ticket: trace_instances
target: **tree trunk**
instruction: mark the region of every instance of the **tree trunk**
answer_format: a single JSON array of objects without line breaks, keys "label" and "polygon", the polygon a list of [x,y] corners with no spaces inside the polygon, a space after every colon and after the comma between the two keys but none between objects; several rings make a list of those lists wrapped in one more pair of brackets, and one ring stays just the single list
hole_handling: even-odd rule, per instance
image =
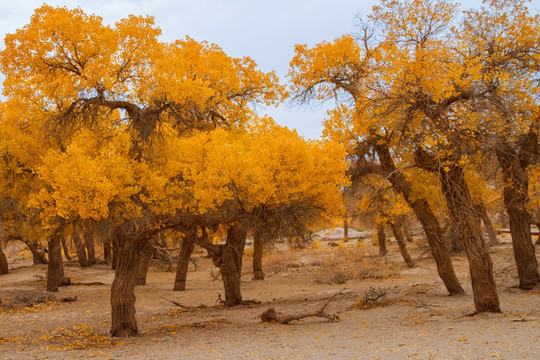
[{"label": "tree trunk", "polygon": [[484,204],[480,201],[479,203],[475,205],[475,207],[478,212],[479,216],[480,216],[489,239],[489,245],[497,245],[498,243],[497,237],[491,220],[488,214]]},{"label": "tree trunk", "polygon": [[263,234],[261,230],[257,229],[254,233],[254,240],[253,245],[254,249],[253,258],[253,280],[264,280],[264,273],[262,265],[263,251],[264,239]]},{"label": "tree trunk", "polygon": [[427,201],[423,198],[416,198],[412,196],[412,190],[410,182],[406,179],[402,172],[397,169],[392,158],[388,147],[384,144],[376,143],[374,147],[379,157],[381,167],[385,176],[391,183],[396,192],[401,194],[414,211],[418,220],[422,225],[424,230],[436,264],[438,273],[450,295],[460,295],[465,293],[455,273],[449,253],[444,243],[440,226]]},{"label": "tree trunk", "polygon": [[88,263],[90,266],[96,264],[95,248],[94,231],[95,230],[88,230],[83,233],[84,241],[84,246],[87,251],[87,259]]},{"label": "tree trunk", "polygon": [[48,242],[49,256],[49,260],[47,272],[47,291],[58,291],[58,286],[60,286],[64,278],[64,273],[61,248],[61,235],[54,234],[49,237]]},{"label": "tree trunk", "polygon": [[344,241],[348,241],[349,237],[348,236],[349,234],[348,229],[349,231],[348,221],[346,217],[343,221],[343,225],[344,233],[343,239]]},{"label": "tree trunk", "polygon": [[111,315],[112,319],[111,328],[111,336],[122,337],[136,336],[138,332],[135,314],[135,303],[136,299],[134,291],[136,282],[136,278],[140,253],[133,238],[126,234],[122,234],[117,231],[115,235],[116,241],[119,245],[118,258],[115,274],[111,289]]},{"label": "tree trunk", "polygon": [[72,233],[72,239],[75,245],[78,261],[81,267],[86,267],[90,266],[87,258],[86,251],[85,247],[81,239],[79,229],[75,226]]},{"label": "tree trunk", "polygon": [[450,223],[446,232],[446,237],[450,244],[451,250],[451,251],[456,253],[460,253],[464,251],[464,248],[462,243],[460,239],[459,228],[458,230],[457,219],[452,219]]},{"label": "tree trunk", "polygon": [[412,259],[407,250],[405,240],[399,224],[394,223],[390,223],[391,227],[400,250],[400,252],[405,262],[409,268],[411,268],[415,267],[415,263]]},{"label": "tree trunk", "polygon": [[72,259],[71,255],[69,254],[69,250],[67,242],[66,237],[62,235],[61,238],[61,242],[62,248],[64,252],[64,255],[68,261],[71,261]]},{"label": "tree trunk", "polygon": [[7,274],[9,273],[9,268],[7,258],[4,252],[3,251],[1,244],[0,245],[0,275]]},{"label": "tree trunk", "polygon": [[379,247],[379,257],[383,257],[387,255],[386,238],[385,232],[383,224],[377,224],[377,235]]},{"label": "tree trunk", "polygon": [[188,231],[182,241],[182,242],[178,258],[177,267],[174,286],[173,291],[185,291],[187,276],[188,268],[191,256],[193,252],[195,247],[194,236],[196,236],[194,232]]},{"label": "tree trunk", "polygon": [[403,233],[405,234],[406,241],[410,243],[413,243],[413,237],[410,228],[409,221],[408,217],[405,217],[401,223],[403,229]]},{"label": "tree trunk", "polygon": [[482,237],[480,218],[474,208],[474,204],[464,177],[464,171],[460,166],[451,165],[445,169],[440,167],[438,170],[442,188],[447,204],[449,210],[452,216],[457,222],[461,242],[464,245],[466,254],[468,258],[475,305],[476,312],[501,312],[495,281],[493,276],[492,263],[485,243]]},{"label": "tree trunk", "polygon": [[37,242],[33,241],[25,241],[26,246],[27,245],[31,252],[33,257],[33,263],[34,265],[41,264],[48,264],[48,260],[46,256],[45,257],[45,252],[43,248],[41,248]]},{"label": "tree trunk", "polygon": [[510,228],[515,261],[517,266],[519,278],[519,288],[524,289],[530,289],[538,284],[540,280],[537,261],[530,228],[531,218],[527,209],[529,204],[528,185],[529,187],[528,175],[519,156],[513,148],[512,145],[505,141],[501,141],[496,151],[497,157],[502,169],[503,178],[505,183],[503,197],[506,210],[510,220]]},{"label": "tree trunk", "polygon": [[246,227],[240,222],[229,227],[227,234],[227,240],[222,250],[220,271],[222,275],[225,292],[225,306],[231,306],[242,304],[242,299],[240,286],[242,267],[242,258],[247,234]]},{"label": "tree trunk", "polygon": [[111,262],[112,258],[112,247],[111,238],[110,234],[106,234],[103,238],[103,247],[104,259],[107,264],[109,264]]},{"label": "tree trunk", "polygon": [[149,239],[142,247],[139,261],[137,270],[136,285],[146,285],[147,275],[151,258],[152,257],[153,241]]}]

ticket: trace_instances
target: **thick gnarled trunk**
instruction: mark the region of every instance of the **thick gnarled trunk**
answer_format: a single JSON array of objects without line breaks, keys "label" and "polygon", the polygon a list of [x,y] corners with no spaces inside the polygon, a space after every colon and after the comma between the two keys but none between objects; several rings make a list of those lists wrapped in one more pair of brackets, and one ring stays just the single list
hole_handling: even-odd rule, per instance
[{"label": "thick gnarled trunk", "polygon": [[64,278],[64,271],[63,266],[62,255],[61,240],[59,234],[53,234],[48,240],[49,257],[49,261],[47,271],[47,286],[46,284],[47,291],[58,291],[58,287],[61,285]]},{"label": "thick gnarled trunk", "polygon": [[229,227],[227,234],[227,239],[226,243],[223,247],[221,255],[221,263],[220,270],[223,279],[225,294],[225,306],[231,306],[242,304],[242,297],[240,287],[242,267],[242,258],[246,240],[247,230],[244,224],[238,223]]},{"label": "thick gnarled trunk", "polygon": [[446,168],[439,168],[439,176],[441,181],[441,185],[450,213],[457,223],[460,239],[464,247],[469,263],[470,273],[473,291],[476,312],[501,312],[495,281],[493,275],[493,266],[485,243],[482,236],[480,217],[474,207],[470,192],[465,180],[464,171],[460,166],[452,165]]},{"label": "thick gnarled trunk", "polygon": [[391,183],[396,192],[401,194],[414,211],[417,218],[423,228],[436,264],[438,273],[450,295],[458,295],[465,294],[455,273],[449,253],[443,240],[441,228],[427,201],[422,198],[413,198],[411,184],[395,166],[388,147],[384,144],[376,143],[374,147],[379,157],[380,164],[384,174]]},{"label": "thick gnarled trunk", "polygon": [[187,276],[190,259],[195,247],[195,243],[194,238],[195,234],[191,232],[187,232],[182,242],[179,255],[178,257],[177,266],[173,291],[185,291],[186,285]]},{"label": "thick gnarled trunk", "polygon": [[112,319],[111,326],[111,336],[122,337],[137,336],[138,330],[135,315],[135,303],[136,299],[134,291],[136,283],[136,277],[140,256],[140,252],[134,239],[128,235],[120,233],[117,231],[115,235],[115,239],[118,244],[118,259],[115,270],[115,276],[111,288],[111,315]]}]

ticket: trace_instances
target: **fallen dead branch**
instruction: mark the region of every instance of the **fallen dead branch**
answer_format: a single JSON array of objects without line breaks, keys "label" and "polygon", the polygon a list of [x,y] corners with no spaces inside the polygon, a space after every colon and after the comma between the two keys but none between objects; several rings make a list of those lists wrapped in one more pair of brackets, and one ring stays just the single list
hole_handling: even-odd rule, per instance
[{"label": "fallen dead branch", "polygon": [[298,321],[304,318],[311,317],[321,317],[326,318],[331,321],[336,322],[340,320],[339,316],[336,314],[330,314],[324,311],[332,299],[344,292],[338,292],[329,297],[321,307],[317,311],[298,314],[283,314],[275,311],[273,307],[269,308],[264,312],[260,316],[262,322],[267,323],[271,323],[288,324],[293,321]]}]

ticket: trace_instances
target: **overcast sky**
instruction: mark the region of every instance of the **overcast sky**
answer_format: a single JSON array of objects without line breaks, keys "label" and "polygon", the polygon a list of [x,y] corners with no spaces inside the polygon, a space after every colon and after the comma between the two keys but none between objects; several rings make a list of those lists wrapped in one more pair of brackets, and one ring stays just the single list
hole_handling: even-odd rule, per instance
[{"label": "overcast sky", "polygon": [[[105,23],[111,24],[130,14],[154,16],[156,23],[162,30],[162,41],[170,41],[182,38],[188,35],[198,40],[205,40],[218,44],[230,55],[236,57],[248,56],[254,59],[261,69],[265,71],[275,70],[283,83],[287,81],[285,77],[295,44],[307,44],[312,46],[324,40],[331,40],[341,35],[355,32],[355,15],[368,13],[377,0],[165,0],[89,0],[85,1],[65,0],[63,1],[45,1],[50,5],[65,6],[69,8],[81,7],[85,12],[97,14],[102,17]],[[268,113],[280,123],[292,128],[296,128],[300,134],[308,138],[319,138],[322,130],[322,121],[326,114],[323,107],[305,107],[281,105],[278,109],[264,109],[260,112]],[[40,0],[0,0],[0,33],[2,37],[27,24],[35,9],[44,3]],[[467,4],[480,2],[468,0]],[[0,48],[5,48],[2,40]],[[537,5],[540,0],[533,0]]]}]

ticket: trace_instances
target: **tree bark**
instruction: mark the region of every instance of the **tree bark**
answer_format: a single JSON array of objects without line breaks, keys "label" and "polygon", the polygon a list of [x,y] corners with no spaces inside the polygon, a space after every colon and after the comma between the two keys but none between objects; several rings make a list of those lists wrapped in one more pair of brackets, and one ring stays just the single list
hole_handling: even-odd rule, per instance
[{"label": "tree bark", "polygon": [[62,235],[61,238],[61,242],[62,248],[64,252],[64,255],[68,261],[71,261],[72,259],[71,255],[69,254],[69,250],[67,242],[66,237]]},{"label": "tree bark", "polygon": [[9,268],[7,258],[4,252],[3,251],[1,244],[0,245],[0,275],[7,274],[9,273]]},{"label": "tree bark", "polygon": [[264,239],[262,230],[257,229],[254,233],[254,240],[253,245],[254,249],[253,258],[253,280],[264,280],[264,273],[262,264]]},{"label": "tree bark", "polygon": [[88,230],[83,233],[84,241],[84,246],[87,252],[87,259],[88,263],[90,266],[96,264],[95,248],[94,231],[95,230]]},{"label": "tree bark", "polygon": [[111,262],[112,258],[112,247],[111,238],[110,234],[106,234],[103,238],[103,245],[104,259],[107,264],[109,264]]},{"label": "tree bark", "polygon": [[426,199],[422,198],[413,198],[411,184],[405,177],[396,167],[390,153],[389,149],[385,144],[375,143],[374,147],[379,157],[380,164],[385,176],[391,183],[396,192],[401,194],[414,211],[425,232],[433,256],[436,264],[438,273],[450,295],[460,295],[465,293],[455,273],[449,253],[444,243],[440,226]]},{"label": "tree bark", "polygon": [[174,286],[173,291],[185,291],[187,278],[188,268],[191,256],[194,250],[195,246],[194,236],[196,236],[195,232],[188,231],[182,241],[177,263],[177,267]]},{"label": "tree bark", "polygon": [[90,266],[90,265],[87,258],[86,251],[85,247],[81,239],[80,234],[80,230],[76,227],[74,227],[72,234],[72,239],[75,245],[78,261],[81,267],[86,267]]},{"label": "tree bark", "polygon": [[142,246],[141,251],[140,258],[138,264],[137,270],[136,285],[146,285],[147,275],[151,258],[152,257],[153,241],[149,240]]},{"label": "tree bark", "polygon": [[496,233],[494,229],[493,224],[487,212],[485,205],[481,202],[480,202],[475,205],[476,209],[478,212],[479,216],[480,216],[489,239],[489,245],[497,245],[498,243]]},{"label": "tree bark", "polygon": [[409,268],[411,268],[415,267],[415,263],[412,259],[406,247],[406,243],[400,226],[394,222],[390,223],[390,224],[396,240],[398,244],[400,251],[401,254],[405,262]]},{"label": "tree bark", "polygon": [[501,166],[504,182],[505,183],[503,196],[505,208],[510,220],[510,228],[515,261],[517,266],[519,281],[519,288],[524,289],[530,289],[540,282],[540,277],[538,271],[538,265],[532,240],[531,229],[531,217],[527,209],[529,204],[528,185],[529,187],[528,175],[526,171],[526,161],[520,157],[511,144],[506,141],[500,141],[496,150],[497,158]]},{"label": "tree bark", "polygon": [[348,238],[349,233],[348,229],[349,231],[348,221],[346,217],[343,221],[343,225],[344,233],[343,239],[344,241],[348,241],[349,237]]},{"label": "tree bark", "polygon": [[383,257],[387,255],[386,238],[385,232],[383,224],[378,224],[377,227],[377,235],[379,247],[379,257]]},{"label": "tree bark", "polygon": [[225,291],[225,306],[232,306],[242,304],[242,298],[240,286],[242,267],[242,258],[246,240],[247,230],[243,223],[237,223],[229,227],[227,234],[227,240],[222,250],[220,272],[221,272]]},{"label": "tree bark", "polygon": [[461,242],[464,245],[466,254],[468,258],[475,306],[476,312],[501,312],[495,281],[493,275],[492,263],[484,241],[482,235],[480,218],[474,208],[474,204],[471,197],[470,192],[465,180],[464,171],[460,166],[451,165],[445,169],[441,168],[438,169],[439,177],[441,181],[441,185],[447,204],[449,210],[452,216],[457,222]]},{"label": "tree bark", "polygon": [[401,223],[406,240],[410,243],[413,243],[413,237],[410,228],[409,221],[408,217],[405,217]]},{"label": "tree bark", "polygon": [[118,259],[115,271],[115,276],[111,288],[111,316],[112,320],[111,325],[111,336],[122,337],[137,336],[138,330],[135,315],[135,303],[136,299],[134,291],[136,282],[136,277],[140,253],[132,234],[123,234],[118,228],[114,235],[118,244]]},{"label": "tree bark", "polygon": [[58,291],[58,288],[61,284],[64,278],[64,273],[61,248],[61,235],[55,233],[49,237],[48,242],[49,256],[49,260],[47,272],[47,286],[46,284],[47,291]]},{"label": "tree bark", "polygon": [[26,245],[27,245],[31,252],[33,257],[33,263],[34,265],[41,264],[48,264],[48,260],[46,256],[45,257],[45,252],[43,248],[41,248],[37,242],[33,241],[24,241]]}]

